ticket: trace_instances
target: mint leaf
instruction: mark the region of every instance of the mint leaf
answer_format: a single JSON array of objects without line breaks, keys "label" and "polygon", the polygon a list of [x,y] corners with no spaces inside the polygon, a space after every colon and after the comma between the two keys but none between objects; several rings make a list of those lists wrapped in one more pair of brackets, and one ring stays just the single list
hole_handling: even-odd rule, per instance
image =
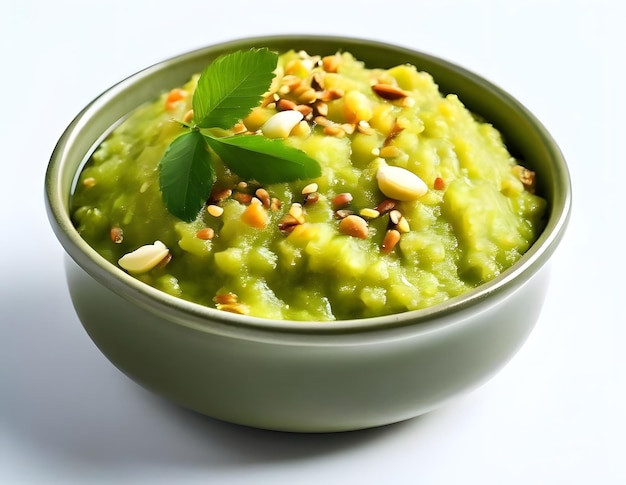
[{"label": "mint leaf", "polygon": [[321,170],[317,161],[311,158],[302,151],[284,144],[281,140],[266,138],[260,135],[238,135],[221,138],[206,136],[206,140],[210,146],[228,167],[232,171],[244,180],[254,180],[262,184],[268,184],[286,182],[302,179],[314,178],[321,175]]},{"label": "mint leaf", "polygon": [[246,51],[239,51],[220,57],[211,63],[201,74],[192,101],[194,116],[194,123],[201,128],[212,128],[216,127],[226,129],[230,128],[238,121],[246,116],[252,108],[259,104],[261,97],[268,89],[273,78],[279,55],[265,48]]},{"label": "mint leaf", "polygon": [[209,196],[216,178],[211,158],[204,136],[195,129],[178,136],[168,147],[159,164],[159,179],[162,198],[169,212],[184,221],[189,222],[195,219]]},{"label": "mint leaf", "polygon": [[263,48],[235,52],[218,58],[204,70],[200,76],[192,99],[193,117],[192,123],[180,122],[190,130],[175,139],[168,148],[159,164],[159,179],[163,202],[171,214],[187,222],[194,220],[209,196],[216,177],[209,145],[230,170],[246,181],[255,180],[264,184],[270,184],[318,177],[322,174],[319,164],[302,151],[284,144],[282,140],[265,138],[259,135],[240,135],[221,138],[208,134],[201,133],[201,129],[221,128],[229,129],[248,114],[260,101],[271,85],[278,60],[277,54]]}]

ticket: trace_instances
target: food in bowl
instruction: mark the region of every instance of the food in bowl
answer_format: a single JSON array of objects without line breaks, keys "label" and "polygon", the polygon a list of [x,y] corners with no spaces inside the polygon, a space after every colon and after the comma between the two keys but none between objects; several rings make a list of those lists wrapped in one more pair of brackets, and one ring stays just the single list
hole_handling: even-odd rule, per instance
[{"label": "food in bowl", "polygon": [[[568,167],[555,141],[537,119],[512,96],[481,77],[445,60],[413,50],[376,41],[341,37],[290,35],[235,40],[188,52],[144,69],[106,90],[78,114],[58,140],[46,172],[45,197],[50,223],[67,255],[65,262],[68,289],[80,321],[99,350],[120,370],[141,385],[170,400],[214,418],[255,427],[288,431],[325,432],[359,429],[401,421],[427,412],[483,384],[508,362],[524,342],[537,321],[549,284],[550,259],[564,236],[571,209],[571,191]],[[71,219],[70,202],[81,168],[106,134],[133,110],[182,84],[221,55],[264,45],[275,52],[286,52],[293,48],[328,55],[347,50],[370,66],[390,67],[410,63],[433,75],[442,93],[457,93],[469,110],[491,121],[502,133],[510,151],[536,173],[536,192],[546,200],[545,225],[536,240],[518,261],[488,282],[432,307],[370,318],[324,321],[295,321],[264,318],[218,310],[167,294],[141,281],[102,256],[81,237]],[[152,241],[156,252],[163,249]]]},{"label": "food in bowl", "polygon": [[386,69],[366,66],[347,51],[323,56],[292,50],[280,55],[269,87],[253,108],[228,128],[204,128],[204,132],[234,137],[278,139],[318,162],[320,169],[314,176],[280,183],[264,183],[237,175],[214,154],[215,180],[206,200],[185,221],[168,211],[159,177],[159,164],[171,143],[189,131],[198,76],[134,111],[100,145],[81,174],[72,201],[72,216],[80,234],[103,256],[146,283],[175,296],[227,311],[274,319],[327,321],[377,316],[424,308],[446,301],[498,276],[526,252],[543,228],[546,201],[534,192],[534,175],[509,153],[499,132],[490,123],[472,114],[455,94],[442,95],[431,75],[405,63]]}]

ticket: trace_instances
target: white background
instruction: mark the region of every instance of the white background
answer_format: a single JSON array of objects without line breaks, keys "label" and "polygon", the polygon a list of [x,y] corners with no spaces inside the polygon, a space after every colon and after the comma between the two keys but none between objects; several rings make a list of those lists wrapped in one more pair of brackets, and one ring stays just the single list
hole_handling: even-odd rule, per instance
[{"label": "white background", "polygon": [[[344,1],[91,1],[32,0],[4,3],[0,11],[0,264],[0,483],[124,483],[332,484],[336,483],[503,484],[626,484],[626,342],[624,221],[626,106],[624,2],[602,0],[584,1]],[[69,301],[62,265],[63,251],[50,230],[43,204],[43,172],[56,141],[76,113],[107,87],[144,67],[187,50],[239,37],[277,33],[324,33],[373,38],[429,52],[469,68],[509,91],[541,119],[560,145],[572,172],[575,205],[569,230],[553,261],[551,286],[541,318],[526,345],[500,374],[475,392],[423,417],[379,429],[332,435],[284,434],[232,426],[180,409],[134,384],[107,362],[83,331]]]}]

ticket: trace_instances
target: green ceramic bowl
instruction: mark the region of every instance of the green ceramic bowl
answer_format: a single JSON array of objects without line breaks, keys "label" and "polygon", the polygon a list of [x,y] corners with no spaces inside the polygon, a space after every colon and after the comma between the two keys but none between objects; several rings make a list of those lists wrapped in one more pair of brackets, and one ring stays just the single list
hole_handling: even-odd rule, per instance
[{"label": "green ceramic bowl", "polygon": [[[136,382],[182,405],[221,420],[268,429],[315,432],[350,430],[396,422],[422,414],[486,381],[512,357],[529,335],[540,313],[548,281],[548,262],[564,233],[570,213],[571,192],[568,168],[557,146],[538,120],[510,95],[480,77],[454,64],[413,50],[363,39],[290,35],[237,40],[190,52],[145,69],[107,90],[79,113],[62,135],[52,155],[44,183],[50,223],[67,253],[67,282],[77,314],[89,335],[110,361]],[[387,67],[408,62],[432,74],[443,92],[456,92],[469,109],[489,119],[504,135],[510,150],[537,172],[538,191],[549,201],[549,217],[544,232],[521,260],[498,278],[465,295],[431,308],[384,317],[328,323],[265,320],[222,312],[175,298],[139,282],[102,258],[79,237],[69,218],[68,204],[77,172],[113,125],[139,105],[186,81],[192,73],[201,71],[214,58],[229,51],[264,46],[280,51],[295,48],[318,54],[331,54],[339,50],[349,50],[371,67]]]}]

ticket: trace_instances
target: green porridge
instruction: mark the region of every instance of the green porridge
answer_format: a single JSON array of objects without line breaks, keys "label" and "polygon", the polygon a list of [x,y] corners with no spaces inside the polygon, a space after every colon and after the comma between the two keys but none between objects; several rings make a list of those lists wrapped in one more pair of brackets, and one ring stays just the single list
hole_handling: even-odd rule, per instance
[{"label": "green porridge", "polygon": [[103,256],[142,281],[172,295],[226,311],[276,319],[329,321],[383,315],[428,307],[461,294],[492,279],[516,262],[535,240],[541,230],[546,201],[534,193],[534,174],[511,156],[497,130],[468,111],[455,94],[442,95],[431,76],[407,64],[387,69],[369,69],[347,52],[323,57],[292,51],[280,55],[272,84],[260,103],[229,130],[212,129],[226,135],[279,139],[319,162],[322,176],[285,183],[262,184],[238,177],[217,159],[215,183],[205,205],[189,223],[168,212],[160,189],[158,167],[168,146],[185,130],[181,122],[192,118],[192,97],[199,76],[135,111],[99,146],[80,175],[71,203],[72,218],[81,236]]}]

